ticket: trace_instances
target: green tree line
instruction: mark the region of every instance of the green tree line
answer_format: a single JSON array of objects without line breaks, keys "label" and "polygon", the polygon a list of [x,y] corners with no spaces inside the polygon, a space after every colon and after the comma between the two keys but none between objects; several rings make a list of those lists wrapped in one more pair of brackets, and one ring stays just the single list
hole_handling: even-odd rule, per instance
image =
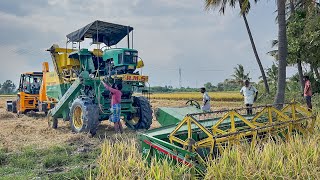
[{"label": "green tree line", "polygon": [[1,84],[0,82],[0,94],[4,95],[15,94],[17,92],[16,87],[16,85],[10,80],[7,80]]}]

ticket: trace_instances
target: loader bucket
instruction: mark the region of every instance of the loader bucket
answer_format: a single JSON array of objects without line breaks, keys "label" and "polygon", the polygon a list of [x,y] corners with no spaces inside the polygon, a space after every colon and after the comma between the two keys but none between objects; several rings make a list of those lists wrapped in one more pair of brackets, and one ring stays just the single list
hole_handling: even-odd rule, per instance
[{"label": "loader bucket", "polygon": [[[226,148],[242,143],[250,143],[254,145],[258,142],[268,138],[278,136],[285,140],[289,140],[293,134],[297,134],[306,135],[313,132],[316,119],[316,114],[309,112],[306,108],[295,102],[287,104],[283,104],[283,108],[279,110],[272,105],[261,106],[253,107],[254,115],[245,115],[246,109],[244,108],[210,112],[204,113],[198,113],[188,114],[176,125],[174,124],[147,131],[139,136],[142,144],[142,155],[149,160],[152,158],[168,158],[172,159],[176,162],[184,164],[190,167],[195,168],[197,173],[201,175],[205,174],[206,165],[205,160],[215,158],[223,153]],[[166,114],[166,121],[176,121],[176,113],[172,111],[175,114]]]}]

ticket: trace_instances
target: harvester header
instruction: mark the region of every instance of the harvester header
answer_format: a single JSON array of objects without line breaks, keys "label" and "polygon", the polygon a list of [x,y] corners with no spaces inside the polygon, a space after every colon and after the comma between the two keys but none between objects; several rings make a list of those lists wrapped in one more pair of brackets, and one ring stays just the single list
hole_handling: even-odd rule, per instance
[{"label": "harvester header", "polygon": [[[312,134],[314,130],[317,114],[309,111],[298,103],[294,101],[287,104],[282,104],[283,108],[278,110],[275,105],[269,105],[253,107],[254,115],[246,115],[246,108],[232,109],[209,112],[196,112],[201,110],[193,106],[173,108],[161,107],[157,110],[156,115],[158,121],[163,127],[158,128],[147,131],[140,135],[142,154],[149,162],[153,158],[170,158],[189,167],[193,167],[199,175],[204,175],[206,171],[207,160],[213,159],[223,155],[225,150],[241,143],[247,143],[254,147],[258,144],[269,139],[289,140],[292,135],[305,135]],[[187,108],[191,113],[186,112]]]}]

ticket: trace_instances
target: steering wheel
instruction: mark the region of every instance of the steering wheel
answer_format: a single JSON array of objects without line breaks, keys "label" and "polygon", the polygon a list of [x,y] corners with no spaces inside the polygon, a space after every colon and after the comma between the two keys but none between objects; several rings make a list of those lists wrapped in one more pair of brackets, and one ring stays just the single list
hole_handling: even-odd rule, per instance
[{"label": "steering wheel", "polygon": [[200,109],[200,104],[195,100],[191,100],[193,99],[189,100],[186,102],[186,105],[190,106],[194,106],[198,109]]}]

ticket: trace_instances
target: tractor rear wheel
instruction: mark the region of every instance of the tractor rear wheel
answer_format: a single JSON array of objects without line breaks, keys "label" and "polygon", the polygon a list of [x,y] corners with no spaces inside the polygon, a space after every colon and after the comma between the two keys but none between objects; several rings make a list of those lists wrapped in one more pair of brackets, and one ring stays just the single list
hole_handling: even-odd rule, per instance
[{"label": "tractor rear wheel", "polygon": [[73,132],[79,133],[84,132],[90,133],[91,135],[95,135],[97,130],[100,123],[99,118],[99,109],[97,105],[93,103],[86,99],[78,98],[72,103],[70,111],[70,124]]},{"label": "tractor rear wheel", "polygon": [[130,125],[127,122],[126,124],[128,127],[133,126],[135,130],[136,129],[149,129],[151,124],[152,124],[152,110],[149,102],[148,99],[142,96],[140,97],[134,97],[134,101],[133,106],[137,108],[137,113],[133,115],[133,117],[131,121],[130,120]]}]

